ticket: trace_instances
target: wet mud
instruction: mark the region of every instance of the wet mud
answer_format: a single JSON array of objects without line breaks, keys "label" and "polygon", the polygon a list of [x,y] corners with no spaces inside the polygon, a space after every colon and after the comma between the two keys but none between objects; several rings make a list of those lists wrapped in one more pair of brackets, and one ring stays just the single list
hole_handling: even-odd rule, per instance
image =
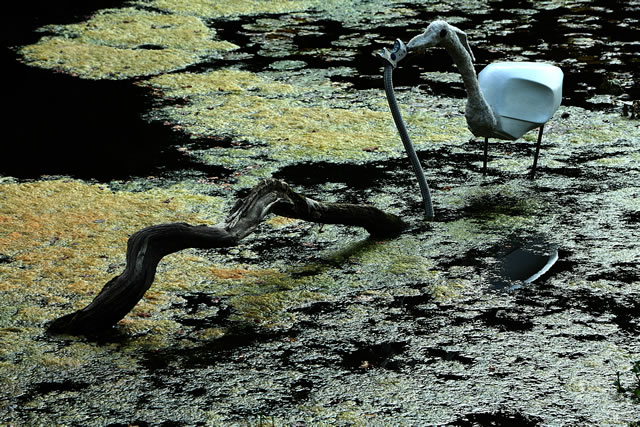
[{"label": "wet mud", "polygon": [[[329,105],[386,111],[380,65],[370,53],[400,37],[406,41],[438,17],[467,30],[477,59],[477,69],[501,59],[554,62],[565,70],[563,105],[546,128],[537,180],[527,179],[536,136],[520,141],[491,143],[488,177],[481,176],[481,141],[456,134],[420,143],[418,153],[434,192],[436,221],[423,221],[417,187],[402,150],[386,152],[363,143],[363,158],[281,157],[280,147],[233,132],[192,132],[187,111],[199,94],[156,95],[143,78],[95,81],[25,65],[13,49],[7,56],[8,69],[23,84],[10,86],[9,141],[0,163],[0,203],[12,199],[2,186],[61,179],[81,179],[110,194],[160,192],[152,207],[175,205],[170,192],[185,191],[195,202],[183,202],[190,215],[201,215],[213,206],[210,222],[259,178],[269,175],[287,182],[301,193],[322,200],[372,204],[407,218],[409,230],[397,239],[375,240],[360,230],[275,220],[238,247],[219,251],[190,251],[160,267],[158,290],[110,334],[93,339],[45,336],[46,317],[68,312],[78,301],[63,293],[29,295],[29,305],[15,297],[21,271],[43,286],[85,275],[92,286],[80,289],[88,299],[104,285],[82,269],[37,275],[44,265],[27,263],[23,249],[9,245],[0,253],[2,373],[0,420],[9,424],[138,425],[635,425],[640,422],[638,402],[616,391],[617,373],[625,386],[634,387],[631,365],[640,358],[639,199],[640,122],[623,114],[623,106],[640,100],[637,1],[548,1],[534,2],[362,2],[352,8],[300,8],[290,13],[255,14],[205,20],[220,38],[241,48],[185,68],[188,74],[240,68],[263,78],[242,96],[259,94],[266,82],[308,84],[317,98],[327,97]],[[426,58],[410,57],[394,74],[398,95],[410,121],[423,108],[453,121],[464,110],[464,88],[447,53],[435,48]],[[533,283],[522,282],[532,275],[510,270],[503,260],[518,251],[530,253],[543,266],[555,252],[559,258]],[[73,259],[74,246],[61,235],[30,251],[65,246],[46,265]],[[102,274],[116,275],[124,261],[101,247]],[[38,17],[11,45],[34,43],[33,27],[52,23]],[[78,10],[51,18],[80,22],[90,11]],[[0,225],[19,215],[4,205]],[[116,234],[125,228],[110,218],[104,223]],[[4,239],[21,230],[2,229]],[[90,228],[103,225],[91,217]]]}]

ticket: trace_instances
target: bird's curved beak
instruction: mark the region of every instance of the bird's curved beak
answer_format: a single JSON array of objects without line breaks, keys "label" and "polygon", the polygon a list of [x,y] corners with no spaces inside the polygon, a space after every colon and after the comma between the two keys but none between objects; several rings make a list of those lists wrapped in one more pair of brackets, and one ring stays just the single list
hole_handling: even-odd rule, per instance
[{"label": "bird's curved beak", "polygon": [[433,34],[425,31],[424,33],[412,38],[407,45],[408,51],[416,51],[420,52],[425,50],[426,48],[436,46],[440,40]]}]

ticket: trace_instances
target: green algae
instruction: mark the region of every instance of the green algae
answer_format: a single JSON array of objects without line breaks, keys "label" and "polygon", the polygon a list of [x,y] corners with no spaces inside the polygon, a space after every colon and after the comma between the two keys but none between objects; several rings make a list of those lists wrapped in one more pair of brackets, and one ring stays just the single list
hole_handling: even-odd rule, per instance
[{"label": "green algae", "polygon": [[[108,260],[121,259],[128,235],[140,228],[161,222],[171,222],[184,221],[203,224],[204,220],[192,214],[187,205],[208,202],[208,214],[210,218],[220,215],[220,209],[215,207],[219,200],[177,191],[173,192],[153,191],[142,193],[111,192],[104,186],[85,184],[71,179],[19,184],[2,184],[2,207],[0,211],[0,252],[10,254],[15,261],[3,267],[16,272],[15,263],[32,274],[19,273],[24,278],[37,279],[31,275],[42,274],[65,282],[73,279],[64,275],[67,267],[84,265],[87,269],[83,277],[105,279],[105,272],[99,273]],[[30,263],[37,263],[41,266],[36,269]]]},{"label": "green algae", "polygon": [[[117,378],[99,376],[101,384],[76,385],[79,390],[56,391],[28,397],[25,405],[32,411],[61,411],[70,398],[80,396],[90,405],[117,407],[117,414],[135,413],[147,420],[180,420],[186,424],[213,418],[217,422],[233,422],[233,407],[248,408],[241,419],[289,423],[303,419],[315,423],[326,422],[381,423],[444,422],[456,414],[446,403],[461,399],[477,406],[498,400],[537,413],[557,403],[550,392],[541,391],[530,397],[530,384],[546,383],[572,402],[584,402],[586,397],[609,403],[596,413],[619,414],[617,420],[631,420],[628,405],[605,398],[612,379],[600,373],[624,366],[636,354],[622,343],[613,345],[571,338],[600,333],[616,333],[606,319],[572,318],[577,313],[559,314],[556,308],[535,318],[535,332],[495,331],[479,323],[486,307],[510,307],[511,297],[482,297],[483,272],[473,268],[442,268],[442,258],[499,241],[504,234],[528,225],[528,218],[542,209],[544,223],[562,210],[537,193],[532,202],[527,199],[539,184],[523,182],[483,183],[480,175],[452,186],[440,203],[460,211],[471,209],[471,218],[435,222],[430,232],[413,233],[388,241],[367,241],[363,233],[346,233],[336,226],[325,226],[322,233],[303,223],[273,217],[261,234],[297,232],[277,253],[281,253],[299,237],[316,248],[293,259],[274,263],[256,258],[244,264],[234,263],[235,254],[221,255],[188,251],[178,256],[177,268],[161,271],[149,297],[157,302],[143,303],[117,328],[130,337],[126,342],[105,348],[82,342],[58,354],[56,350],[67,346],[57,343],[39,344],[39,328],[29,327],[32,347],[19,346],[32,362],[20,362],[17,354],[8,356],[22,369],[38,366],[39,378],[76,378],[79,372],[93,372],[98,367],[120,373]],[[209,292],[232,305],[231,327],[246,323],[286,333],[284,338],[243,346],[225,359],[226,351],[206,348],[235,335],[229,324],[214,326],[209,319],[218,311],[201,309],[189,317],[185,316],[181,293],[196,290]],[[410,340],[412,350],[391,360],[408,360],[406,368],[396,370],[375,365],[367,353],[348,374],[338,367],[354,342],[373,343],[386,339]],[[614,194],[598,193],[579,203],[609,205],[603,216],[619,211],[618,216],[637,207],[632,188]],[[285,411],[269,410],[259,417],[262,402],[297,390],[302,378],[312,382],[311,400],[289,403]],[[425,358],[424,348],[444,348],[463,352],[474,362],[463,364],[455,360]],[[167,367],[142,371],[147,353],[162,353]],[[413,308],[418,314],[409,317],[398,302],[424,299],[424,303]],[[24,395],[33,379],[29,376],[6,388]],[[311,310],[316,302],[346,307],[317,315]],[[25,330],[8,331],[7,347],[24,338]],[[91,411],[74,406],[68,420],[84,418]],[[437,411],[426,411],[424,395],[440,403]],[[566,292],[567,277],[560,276],[549,281]],[[515,376],[519,379],[507,384],[517,398],[505,393],[505,376]],[[179,371],[184,390],[168,375],[169,371]],[[196,327],[180,324],[184,317],[202,320]],[[236,254],[252,251],[256,240],[251,239]],[[207,353],[197,360],[197,369],[188,367],[193,354]],[[104,397],[107,389],[121,396],[117,402]],[[15,367],[4,366],[7,378],[16,378]],[[202,400],[189,393],[189,387],[201,388]],[[499,217],[513,217],[516,225],[494,220]],[[178,287],[174,281],[194,281],[189,288]],[[165,201],[168,189],[162,189],[157,200]],[[157,405],[168,410],[154,413],[150,408]],[[172,275],[171,284],[163,285],[167,273]],[[611,260],[611,256],[601,252],[598,257]],[[145,197],[145,193],[133,193],[131,197]],[[153,384],[162,378],[163,388]],[[164,290],[154,295],[157,284]],[[458,229],[453,235],[445,229]]]},{"label": "green algae", "polygon": [[[313,375],[313,401],[287,405],[288,415],[270,409],[274,423],[306,418],[315,422],[400,422],[378,408],[383,403],[401,415],[402,422],[433,421],[451,420],[452,413],[443,403],[460,399],[483,406],[489,398],[537,411],[558,403],[543,391],[521,401],[532,390],[514,380],[507,388],[517,391],[518,399],[505,396],[505,375],[517,375],[522,384],[537,384],[542,380],[563,391],[572,402],[584,402],[585,397],[610,403],[597,413],[620,413],[619,420],[632,419],[624,403],[612,404],[606,397],[611,379],[601,373],[626,364],[638,352],[622,343],[609,348],[579,337],[616,332],[607,319],[572,321],[576,313],[561,315],[549,313],[534,320],[536,333],[496,332],[478,324],[480,315],[495,307],[513,309],[510,297],[484,296],[491,255],[487,250],[512,234],[563,233],[563,248],[589,260],[582,268],[549,279],[547,286],[564,291],[618,292],[621,286],[637,291],[637,284],[621,285],[620,281],[575,279],[617,262],[631,262],[638,257],[637,248],[619,245],[637,232],[636,226],[619,227],[610,238],[614,245],[603,244],[600,230],[639,210],[635,188],[600,189],[571,201],[576,208],[565,214],[568,194],[601,178],[563,179],[552,172],[562,157],[590,151],[595,146],[616,147],[635,124],[627,120],[609,139],[588,141],[570,152],[566,133],[551,130],[543,161],[547,169],[535,183],[518,177],[530,159],[523,155],[521,169],[504,178],[468,173],[444,179],[449,189],[436,192],[438,205],[450,217],[390,241],[369,241],[363,232],[346,232],[336,226],[318,227],[275,217],[260,232],[268,237],[288,236],[271,257],[253,246],[262,238],[250,239],[237,250],[222,254],[187,251],[167,257],[149,294],[117,328],[127,341],[107,348],[84,342],[67,350],[67,344],[42,341],[42,326],[48,318],[83,305],[108,278],[121,270],[126,235],[148,222],[174,220],[215,222],[232,200],[198,194],[207,187],[179,186],[133,193],[74,182],[4,184],[2,211],[3,250],[17,260],[2,267],[19,269],[26,259],[6,248],[45,246],[57,235],[52,268],[30,263],[31,280],[42,286],[61,276],[49,269],[62,266],[60,258],[75,259],[73,243],[91,240],[87,228],[113,224],[121,240],[108,247],[117,264],[101,279],[86,265],[76,265],[63,276],[93,274],[97,278],[74,286],[88,297],[76,300],[64,293],[41,290],[26,302],[21,295],[6,292],[2,348],[15,350],[2,353],[7,391],[24,396],[39,378],[59,379],[107,367],[120,374],[117,379],[100,378],[106,388],[121,393],[123,404],[107,400],[106,406],[118,408],[118,413],[135,413],[140,392],[152,388],[146,373],[126,382],[145,362],[146,353],[180,354],[179,359],[237,335],[236,329],[286,331],[295,337],[241,348],[232,363],[221,360],[220,350],[210,352],[213,368],[184,371],[180,381],[190,384],[224,384],[204,387],[213,400],[194,408],[191,394],[163,390],[156,398],[146,394],[144,420],[180,419],[187,423],[207,419],[203,407],[216,406],[219,419],[230,421],[233,406],[259,408],[263,399],[287,394],[294,387],[292,378]],[[347,375],[338,367],[345,342],[380,340],[380,336],[417,341],[410,374],[369,366]],[[79,391],[52,392],[26,398],[30,411],[49,409],[60,412],[68,400],[83,393],[88,401],[105,403],[104,388],[92,383]],[[222,298],[233,310],[227,323],[218,324],[210,320],[220,314],[216,307],[184,315],[184,294],[197,291]],[[372,196],[378,206],[414,216],[408,208],[407,181],[401,177]],[[462,348],[476,359],[472,367],[447,359],[426,363],[418,348],[443,347]],[[291,375],[282,374],[282,355],[292,353],[314,361],[301,363]],[[405,323],[397,303],[412,298],[425,301]],[[347,186],[328,184],[314,190],[338,201]],[[479,253],[478,266],[449,265],[471,249]],[[241,93],[244,88],[272,84],[247,74],[243,83],[227,90]],[[312,314],[315,303],[344,305],[343,311]],[[439,411],[427,411],[416,390],[442,403]],[[120,225],[104,212],[120,198],[123,206],[112,210],[131,223]],[[47,227],[58,226],[64,233],[28,224],[47,212]],[[148,407],[162,404],[176,410],[173,415],[154,413]],[[617,165],[599,162],[602,175],[618,171]],[[444,328],[437,331],[424,325],[403,333],[400,329],[431,322]],[[81,419],[87,412],[76,408],[68,420]],[[614,120],[613,116],[584,113],[595,120]],[[585,215],[592,206],[599,206],[597,220]],[[10,291],[18,289],[18,276],[9,276]],[[62,194],[69,198],[56,202],[67,209],[59,211],[51,206]],[[464,151],[454,139],[440,144]],[[29,217],[22,213],[34,205],[43,206]],[[19,377],[16,370],[36,372],[39,376]],[[619,149],[604,150],[606,156],[621,157]],[[220,398],[220,387],[237,390]],[[179,370],[181,363],[167,358],[169,366]],[[560,196],[555,199],[547,197],[551,186]],[[362,390],[358,401],[351,398],[353,389]],[[316,348],[320,336],[329,348]],[[24,236],[13,234],[19,226],[27,232]],[[98,252],[106,244],[91,241]],[[54,307],[41,307],[42,296]],[[299,253],[288,259],[290,245]],[[569,357],[562,353],[567,347],[575,350]],[[186,319],[197,321],[195,326],[181,323]],[[238,365],[251,367],[238,375]],[[633,143],[620,149],[633,151]],[[175,406],[190,407],[182,413]],[[579,231],[586,239],[575,238]],[[261,419],[245,414],[245,419]]]},{"label": "green algae", "polygon": [[355,1],[333,0],[326,1],[314,0],[273,0],[267,1],[245,0],[228,0],[213,2],[201,0],[192,1],[174,0],[154,0],[141,2],[139,4],[152,7],[172,13],[198,16],[211,19],[225,19],[256,15],[290,14],[297,20],[313,24],[313,17],[319,14],[325,17],[355,28],[362,27],[367,20],[370,25],[372,21],[394,25],[401,25],[398,19],[414,16],[415,12],[396,0],[383,0],[371,1],[361,0]]},{"label": "green algae", "polygon": [[212,2],[204,0],[185,1],[165,0],[154,0],[150,2],[146,1],[141,4],[174,13],[178,14],[193,15],[210,18],[221,18],[245,15],[272,14],[290,12],[305,9],[313,2],[306,0],[259,1],[255,0],[228,0]]},{"label": "green algae", "polygon": [[[37,43],[22,47],[19,51],[23,61],[30,65],[63,72],[87,79],[123,79],[160,74],[182,69],[239,47],[232,43],[215,39],[216,32],[205,25],[202,19],[320,9],[326,13],[333,11],[335,20],[360,22],[363,18],[360,7],[345,8],[341,1],[331,5],[317,1],[269,1],[183,2],[159,0],[139,3],[140,8],[105,9],[98,12],[85,22],[65,25],[51,25],[41,28],[40,31],[54,34],[45,36]],[[389,4],[383,2],[375,6],[377,15],[388,9]],[[396,18],[410,12],[406,9],[395,11]],[[165,13],[151,12],[149,8],[164,11]]]},{"label": "green algae", "polygon": [[47,26],[41,30],[55,34],[43,37],[38,43],[22,47],[19,51],[25,63],[43,68],[58,70],[87,79],[121,79],[158,74],[177,70],[224,51],[232,50],[238,48],[234,44],[224,41],[215,40],[215,31],[210,29],[199,19],[195,17],[164,14],[144,11],[131,8],[101,10],[87,21],[76,24]]},{"label": "green algae", "polygon": [[[88,363],[85,356],[70,350],[57,355],[36,345],[28,349],[29,339],[39,335],[43,325],[54,317],[87,304],[105,282],[124,267],[123,260],[127,236],[144,226],[162,222],[179,221],[203,223],[203,209],[189,206],[212,205],[216,199],[175,190],[153,190],[142,193],[114,192],[103,186],[85,184],[70,179],[20,184],[6,183],[2,186],[3,209],[0,213],[0,253],[12,255],[13,262],[1,265],[1,290],[4,296],[3,315],[4,358],[14,360],[17,354],[30,354],[29,359],[52,369],[82,366]],[[273,268],[259,269],[233,266],[213,267],[207,257],[192,250],[166,257],[159,267],[154,287],[118,326],[122,333],[136,338],[132,348],[155,348],[176,345],[175,338],[183,328],[175,318],[180,315],[180,292],[203,290],[229,299],[238,320],[272,327],[292,324],[297,318],[287,311],[292,307],[335,298],[335,291],[343,292],[362,287],[371,282],[382,283],[407,273],[415,280],[427,271],[414,268],[420,259],[410,254],[411,241],[408,247],[385,241],[335,252],[342,245],[335,243],[335,231],[321,237],[332,244],[321,264],[304,264],[286,268],[287,260],[282,260],[282,271]],[[358,263],[357,277],[349,281],[340,278],[341,262]],[[268,222],[275,228],[295,226],[296,222],[276,217]],[[225,328],[217,328],[212,336],[224,336]],[[208,208],[206,220],[217,219]],[[91,353],[91,346],[82,348]],[[13,325],[25,325],[16,329]]]},{"label": "green algae", "polygon": [[[383,145],[393,134],[386,113],[361,109],[353,110],[319,107],[304,101],[310,94],[301,87],[294,88],[289,85],[278,85],[255,76],[250,80],[247,72],[226,70],[221,72],[212,72],[205,76],[206,86],[199,86],[199,96],[189,105],[163,111],[189,134],[225,136],[255,144],[268,144],[273,147],[271,154],[283,158],[323,158],[336,157],[359,158],[366,157],[365,147],[374,146],[379,150],[385,150]],[[151,84],[163,87],[169,79],[176,78],[177,82],[170,82],[172,88],[182,84],[182,76],[171,75],[151,80]],[[285,95],[297,93],[298,97],[288,97]],[[189,91],[193,93],[194,85],[189,85]]]},{"label": "green algae", "polygon": [[[354,92],[322,81],[316,86],[308,86],[308,79],[303,79],[299,85],[295,76],[283,83],[268,77],[239,70],[227,69],[202,74],[176,73],[151,79],[147,83],[169,98],[180,98],[183,102],[178,106],[167,106],[152,113],[155,120],[167,120],[179,126],[181,130],[195,138],[210,137],[225,137],[247,143],[250,149],[235,148],[227,149],[219,148],[202,151],[199,156],[204,162],[229,166],[237,166],[238,159],[266,157],[278,161],[366,161],[390,156],[397,157],[403,154],[402,145],[398,143],[397,132],[389,116],[380,93],[369,94],[378,97],[368,100],[359,93],[358,104],[364,101],[369,108],[353,108]],[[408,116],[407,122],[413,132],[421,136],[416,145],[437,144],[466,133],[466,125],[445,124],[444,119],[422,110]]]}]

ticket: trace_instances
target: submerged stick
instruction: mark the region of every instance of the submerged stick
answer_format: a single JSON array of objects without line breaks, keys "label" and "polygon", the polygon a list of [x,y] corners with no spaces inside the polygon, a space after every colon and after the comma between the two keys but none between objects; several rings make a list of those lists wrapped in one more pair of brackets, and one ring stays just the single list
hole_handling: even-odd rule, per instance
[{"label": "submerged stick", "polygon": [[110,328],[129,313],[153,283],[157,266],[164,256],[188,248],[206,249],[235,246],[242,239],[255,230],[269,213],[324,224],[338,224],[364,227],[372,236],[388,236],[400,233],[406,226],[402,219],[392,214],[388,214],[374,207],[358,205],[318,202],[295,193],[286,183],[272,179],[261,182],[244,198],[237,201],[225,222],[215,227],[190,225],[185,223],[173,223],[150,226],[135,232],[128,241],[125,272],[110,280],[90,304],[84,308],[56,319],[49,326],[47,332],[55,334],[90,335],[98,334]]}]

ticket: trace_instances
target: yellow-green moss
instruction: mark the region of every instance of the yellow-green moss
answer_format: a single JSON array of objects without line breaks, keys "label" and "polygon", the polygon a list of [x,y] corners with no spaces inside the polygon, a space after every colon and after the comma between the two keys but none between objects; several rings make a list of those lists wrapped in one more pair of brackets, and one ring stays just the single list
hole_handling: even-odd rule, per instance
[{"label": "yellow-green moss", "polygon": [[151,79],[145,84],[161,90],[163,95],[167,97],[179,98],[196,95],[213,95],[219,93],[227,93],[248,94],[256,92],[267,95],[276,96],[302,92],[301,88],[289,84],[266,79],[255,73],[234,69],[223,69],[205,73],[194,73],[186,72],[157,76]]},{"label": "yellow-green moss", "polygon": [[[112,192],[102,187],[69,180],[58,180],[29,183],[0,185],[0,253],[10,256],[14,262],[0,264],[0,292],[10,293],[13,305],[17,310],[13,318],[29,324],[41,323],[61,313],[60,308],[69,304],[76,308],[85,304],[101,289],[104,283],[122,269],[128,236],[143,227],[159,223],[183,221],[193,223],[203,223],[202,217],[187,212],[192,195],[168,190],[156,190],[145,193]],[[26,301],[38,300],[46,304],[34,306]],[[217,203],[213,197],[207,200],[210,205]],[[209,206],[212,212],[217,210],[215,206]]]},{"label": "yellow-green moss", "polygon": [[[188,73],[175,73],[150,79],[148,84],[170,97],[187,97],[186,105],[165,108],[159,113],[163,118],[175,123],[192,136],[225,136],[256,144],[268,144],[271,148],[267,151],[270,158],[290,161],[294,159],[329,160],[363,160],[391,155],[401,155],[403,148],[389,113],[384,105],[381,91],[379,109],[356,107],[332,99],[344,98],[343,88],[332,89],[330,85],[302,86],[274,81],[268,77],[237,70],[227,69],[196,75]],[[408,115],[408,123],[413,133],[418,136],[416,145],[439,143],[468,133],[463,122],[449,119],[445,122],[425,110]],[[223,156],[211,151],[203,157],[214,163],[219,163],[224,158],[233,160],[234,156]]]},{"label": "yellow-green moss", "polygon": [[286,217],[278,216],[274,216],[264,221],[275,229],[283,228],[288,226],[292,226],[292,225],[301,223],[301,220]]},{"label": "yellow-green moss", "polygon": [[[105,187],[72,180],[55,180],[26,183],[0,183],[0,253],[11,261],[0,263],[0,358],[8,363],[0,364],[0,388],[20,395],[31,379],[26,373],[39,369],[61,372],[74,369],[111,352],[107,359],[118,365],[129,367],[137,362],[125,354],[113,353],[109,348],[81,342],[71,343],[59,351],[54,343],[41,341],[46,322],[88,304],[108,280],[123,270],[126,245],[129,235],[143,227],[160,223],[182,221],[195,224],[220,221],[224,203],[220,199],[198,195],[176,189],[152,190],[145,193],[114,192]],[[119,326],[124,333],[136,338],[128,344],[135,349],[141,345],[156,348],[168,345],[175,336],[179,336],[180,325],[167,317],[173,312],[167,309],[179,300],[172,291],[187,289],[210,272],[208,262],[187,252],[168,256],[160,264],[153,287]]]},{"label": "yellow-green moss", "polygon": [[131,8],[102,10],[86,22],[76,24],[51,26],[45,28],[57,35],[43,37],[38,43],[24,47],[19,51],[26,63],[43,68],[58,69],[84,78],[95,79],[111,78],[116,79],[157,74],[183,68],[198,61],[205,56],[237,48],[233,43],[215,40],[215,31],[207,28],[201,20],[197,17],[154,13]]},{"label": "yellow-green moss", "polygon": [[264,293],[257,295],[244,295],[236,297],[232,299],[234,306],[238,312],[238,316],[244,320],[249,320],[271,328],[280,324],[290,324],[295,320],[295,316],[287,311],[286,309],[293,306],[298,306],[315,301],[326,300],[327,296],[322,294],[305,291],[296,291],[294,292],[280,292]]},{"label": "yellow-green moss", "polygon": [[262,14],[273,13],[282,13],[305,9],[314,2],[307,0],[223,0],[219,1],[199,0],[153,0],[150,2],[144,2],[145,5],[149,5],[156,8],[174,13],[194,15],[211,18],[219,18],[232,16]]}]

